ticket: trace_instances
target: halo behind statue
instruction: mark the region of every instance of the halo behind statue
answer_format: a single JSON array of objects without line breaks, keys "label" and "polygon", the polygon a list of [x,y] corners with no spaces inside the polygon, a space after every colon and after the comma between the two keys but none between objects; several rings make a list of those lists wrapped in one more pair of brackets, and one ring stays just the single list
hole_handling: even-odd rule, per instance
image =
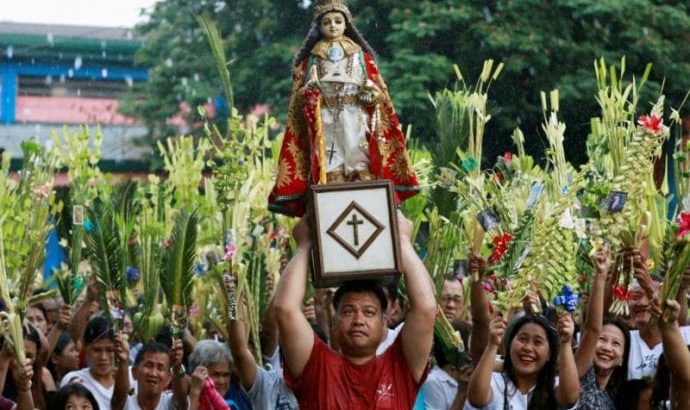
[{"label": "halo behind statue", "polygon": [[337,11],[343,13],[346,17],[347,21],[351,23],[352,21],[352,15],[347,6],[344,0],[317,0],[314,9],[314,21],[318,20],[321,16],[329,12]]}]

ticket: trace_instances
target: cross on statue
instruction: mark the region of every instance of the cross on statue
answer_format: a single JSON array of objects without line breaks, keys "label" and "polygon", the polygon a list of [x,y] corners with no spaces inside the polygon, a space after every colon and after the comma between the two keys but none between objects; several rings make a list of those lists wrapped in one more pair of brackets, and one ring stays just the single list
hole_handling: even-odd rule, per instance
[{"label": "cross on statue", "polygon": [[357,246],[359,245],[358,226],[363,224],[365,220],[359,220],[356,213],[352,213],[352,219],[346,223],[353,226],[354,240],[354,245]]},{"label": "cross on statue", "polygon": [[326,151],[328,155],[328,162],[329,166],[332,162],[333,158],[333,156],[337,151],[334,146],[334,145],[333,141],[330,148]]}]

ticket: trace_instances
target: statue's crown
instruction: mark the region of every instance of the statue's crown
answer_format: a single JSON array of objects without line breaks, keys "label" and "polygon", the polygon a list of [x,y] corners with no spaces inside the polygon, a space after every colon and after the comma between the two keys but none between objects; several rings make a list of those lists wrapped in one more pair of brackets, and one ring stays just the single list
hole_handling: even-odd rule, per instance
[{"label": "statue's crown", "polygon": [[342,12],[345,15],[348,22],[352,22],[352,16],[344,0],[317,0],[314,9],[314,19],[317,20],[324,14],[329,12],[336,11]]}]

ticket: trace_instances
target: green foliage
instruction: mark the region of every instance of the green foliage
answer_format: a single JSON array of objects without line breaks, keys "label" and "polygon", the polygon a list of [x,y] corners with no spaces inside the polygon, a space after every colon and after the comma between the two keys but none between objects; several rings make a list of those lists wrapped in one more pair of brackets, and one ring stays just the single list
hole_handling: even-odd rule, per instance
[{"label": "green foliage", "polygon": [[176,217],[170,238],[163,255],[163,263],[161,271],[161,283],[164,294],[169,307],[181,306],[187,308],[191,305],[191,286],[194,273],[194,265],[196,254],[198,219],[196,211],[189,212],[185,210],[181,210]]},{"label": "green foliage", "polygon": [[[468,75],[475,76],[481,71],[483,62],[490,58],[507,63],[504,79],[495,85],[493,114],[497,118],[488,125],[487,133],[493,135],[485,149],[487,158],[493,158],[508,150],[512,130],[519,126],[531,137],[539,132],[540,113],[539,94],[540,90],[559,89],[564,103],[559,117],[571,126],[567,140],[569,160],[577,164],[585,163],[585,141],[589,131],[588,120],[599,111],[591,97],[596,91],[596,81],[591,77],[590,62],[601,57],[616,62],[625,54],[629,71],[642,73],[647,62],[655,64],[647,94],[642,95],[642,108],[658,90],[664,78],[673,79],[664,86],[671,106],[677,106],[690,85],[690,50],[687,46],[690,30],[690,14],[686,3],[655,0],[635,0],[630,2],[586,0],[559,0],[546,7],[538,0],[508,1],[452,0],[442,1],[385,0],[377,1],[352,0],[348,3],[355,17],[355,24],[378,53],[377,59],[402,122],[414,124],[416,135],[429,146],[436,145],[434,110],[427,98],[427,92],[447,87],[454,79],[452,64],[457,62]],[[138,56],[139,63],[151,69],[151,80],[141,89],[135,88],[130,100],[135,102],[129,112],[145,120],[155,135],[165,135],[165,120],[178,111],[181,101],[191,106],[190,117],[197,115],[193,108],[222,94],[219,78],[213,69],[213,60],[194,17],[201,15],[212,16],[218,22],[233,76],[235,102],[240,111],[267,102],[279,119],[285,119],[291,80],[290,62],[309,29],[313,13],[300,1],[258,0],[228,0],[223,8],[214,11],[214,5],[186,0],[166,0],[157,4],[150,21],[138,28],[148,41]],[[542,158],[543,144],[539,138],[526,138],[526,151],[538,160]]]}]

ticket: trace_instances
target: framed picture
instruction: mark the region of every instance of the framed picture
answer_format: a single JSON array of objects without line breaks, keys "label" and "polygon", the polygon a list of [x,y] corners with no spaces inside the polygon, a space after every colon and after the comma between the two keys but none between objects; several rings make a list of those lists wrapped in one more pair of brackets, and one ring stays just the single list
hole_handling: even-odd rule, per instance
[{"label": "framed picture", "polygon": [[312,208],[310,216],[314,245],[312,249],[312,266],[313,282],[315,287],[328,287],[337,286],[348,280],[362,280],[401,275],[401,268],[397,221],[392,185],[388,180],[344,183],[336,183],[313,186],[310,191]]},{"label": "framed picture", "polygon": [[605,208],[608,212],[613,213],[617,213],[622,212],[627,201],[628,194],[625,192],[618,191],[614,191],[609,194],[605,204]]}]

